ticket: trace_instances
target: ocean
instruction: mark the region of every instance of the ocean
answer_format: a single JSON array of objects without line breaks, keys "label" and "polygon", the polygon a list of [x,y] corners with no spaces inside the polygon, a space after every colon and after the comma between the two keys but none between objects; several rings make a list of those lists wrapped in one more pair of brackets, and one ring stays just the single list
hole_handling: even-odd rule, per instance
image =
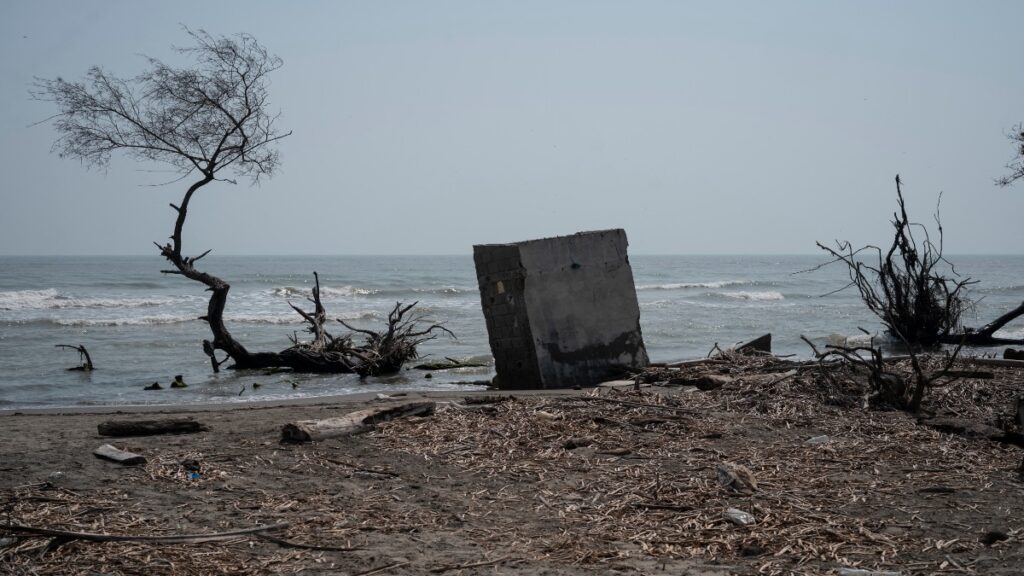
[{"label": "ocean", "polygon": [[[104,405],[179,404],[210,402],[241,402],[379,391],[480,389],[473,383],[493,377],[493,367],[436,372],[428,379],[423,371],[409,370],[387,377],[362,379],[354,375],[314,375],[225,370],[214,375],[200,345],[210,332],[198,317],[205,313],[207,295],[199,284],[173,275],[162,275],[163,259],[153,257],[0,257],[0,409]],[[802,334],[817,342],[861,334],[859,327],[880,335],[880,323],[861,303],[855,289],[832,293],[848,283],[845,269],[834,265],[814,272],[800,273],[827,260],[824,254],[799,256],[631,256],[645,342],[652,361],[675,361],[704,357],[716,343],[722,348],[771,331],[775,353],[809,357],[809,347],[799,339]],[[471,256],[208,256],[199,266],[232,284],[225,317],[234,336],[251,350],[282,350],[290,345],[288,337],[304,327],[287,302],[304,305],[317,270],[328,315],[362,327],[381,326],[394,303],[419,301],[418,308],[453,331],[458,339],[440,337],[421,346],[420,353],[427,360],[454,358],[492,363]],[[979,302],[964,320],[967,325],[980,326],[1024,301],[1024,256],[951,256],[960,274],[980,281],[969,294]],[[85,345],[97,369],[89,373],[66,370],[78,364],[78,353],[54,348],[58,344]],[[189,388],[146,392],[143,387],[157,381],[165,386],[179,373]],[[1024,320],[1017,319],[997,335],[1024,338]],[[338,336],[346,330],[333,321],[329,331]]]}]

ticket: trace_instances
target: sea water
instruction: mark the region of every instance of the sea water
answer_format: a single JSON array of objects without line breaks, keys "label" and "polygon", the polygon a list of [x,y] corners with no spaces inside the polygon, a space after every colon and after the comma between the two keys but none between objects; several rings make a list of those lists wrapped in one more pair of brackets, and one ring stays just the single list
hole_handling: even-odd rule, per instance
[{"label": "sea water", "polygon": [[[443,334],[419,347],[425,361],[440,361],[447,357],[484,363],[487,367],[436,372],[428,379],[423,371],[407,370],[392,376],[362,379],[354,375],[313,375],[224,370],[214,375],[200,343],[211,335],[203,320],[208,294],[199,283],[158,272],[167,265],[160,257],[0,257],[0,409],[91,405],[172,404],[266,400],[376,391],[480,389],[475,383],[493,377],[493,367],[471,256],[253,256],[219,257],[210,255],[199,266],[232,284],[225,315],[231,333],[251,351],[278,351],[291,345],[288,336],[308,337],[299,316],[288,305],[307,306],[315,270],[319,274],[332,335],[347,333],[336,317],[360,328],[381,327],[395,302],[418,302],[417,310],[455,332],[456,340]],[[775,353],[807,357],[810,352],[801,335],[820,343],[861,333],[860,327],[882,338],[880,322],[864,307],[855,289],[832,293],[849,282],[845,268],[836,265],[801,274],[826,260],[821,256],[635,256],[630,257],[640,306],[643,337],[652,361],[675,361],[706,356],[715,343],[723,348],[771,331]],[[951,258],[961,275],[979,280],[969,293],[978,302],[964,322],[978,327],[1024,301],[1024,256],[969,256]],[[97,369],[89,373],[66,370],[80,363],[76,352],[54,348],[57,344],[85,345]],[[158,381],[164,388],[180,373],[189,388],[144,392],[143,387]],[[1005,327],[1000,336],[1024,338],[1023,318]]]}]

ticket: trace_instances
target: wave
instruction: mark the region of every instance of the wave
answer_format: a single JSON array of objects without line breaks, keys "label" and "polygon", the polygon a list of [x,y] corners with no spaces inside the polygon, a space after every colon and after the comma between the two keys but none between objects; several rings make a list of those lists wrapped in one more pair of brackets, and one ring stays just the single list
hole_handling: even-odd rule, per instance
[{"label": "wave", "polygon": [[442,295],[459,295],[467,292],[470,290],[458,288],[453,286],[446,287],[425,289],[416,288],[411,291],[418,293],[426,293]]},{"label": "wave", "polygon": [[[178,324],[197,321],[197,315],[183,315],[161,314],[146,316],[111,318],[52,318],[41,321],[61,326],[80,327],[145,326]],[[297,314],[292,313],[272,316],[264,315],[238,314],[225,316],[225,321],[229,323],[273,325],[284,325],[301,324],[304,320]],[[328,315],[331,323],[336,317],[346,321],[365,320],[373,320],[382,317],[380,313],[373,311],[357,311],[345,313]]]},{"label": "wave", "polygon": [[174,324],[187,322],[196,320],[196,316],[192,315],[186,316],[166,314],[159,315],[117,318],[95,318],[85,319],[53,318],[45,321],[60,326],[83,327],[110,326],[130,326]]},{"label": "wave", "polygon": [[705,289],[713,289],[754,284],[754,282],[745,280],[728,280],[724,281],[702,282],[689,283],[691,282],[642,285],[637,287],[637,291],[656,290],[671,290],[694,289],[704,288]]},{"label": "wave", "polygon": [[[320,292],[322,297],[346,297],[372,295],[378,293],[378,290],[358,288],[352,286],[332,287],[321,286]],[[301,288],[288,286],[271,288],[271,293],[276,296],[287,298],[300,297],[310,297],[312,294],[312,288]]]},{"label": "wave", "polygon": [[994,337],[1010,339],[1024,339],[1024,328],[1006,329],[1005,328],[997,331],[993,334]]},{"label": "wave", "polygon": [[0,310],[74,309],[79,308],[128,308],[153,307],[175,303],[181,301],[170,298],[78,298],[61,294],[55,288],[40,290],[25,290],[0,292]]},{"label": "wave", "polygon": [[[339,287],[321,287],[321,295],[324,299],[335,298],[342,298],[358,296],[378,296],[407,297],[419,294],[432,294],[446,296],[458,296],[476,291],[465,287],[446,286],[431,288],[400,288],[378,289],[360,288],[348,285]],[[272,288],[270,292],[275,296],[286,298],[311,297],[311,288],[285,286]]]},{"label": "wave", "polygon": [[743,300],[754,301],[774,301],[785,300],[784,296],[781,292],[773,291],[737,291],[733,292],[713,293],[709,295]]}]

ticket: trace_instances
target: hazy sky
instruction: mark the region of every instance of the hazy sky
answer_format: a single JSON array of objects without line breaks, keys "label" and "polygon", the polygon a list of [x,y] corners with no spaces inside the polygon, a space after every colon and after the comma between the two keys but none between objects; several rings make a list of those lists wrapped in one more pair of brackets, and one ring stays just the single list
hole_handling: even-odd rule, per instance
[{"label": "hazy sky", "polygon": [[504,242],[611,227],[626,228],[633,253],[811,253],[816,240],[889,241],[888,220],[896,204],[892,177],[902,175],[911,212],[924,223],[930,221],[940,190],[948,253],[1024,253],[1024,183],[1002,190],[992,183],[1015,152],[1005,133],[1024,118],[1023,1],[599,2],[595,1],[437,2],[149,2],[5,0],[0,12],[0,254],[156,254],[151,242],[169,236],[174,216],[166,203],[179,200],[185,186],[147,187],[166,178],[124,158],[103,173],[50,154],[53,127],[28,125],[55,112],[53,106],[28,99],[32,76],[78,78],[94,63],[127,77],[145,68],[141,53],[176,62],[170,46],[189,42],[180,24],[217,34],[250,33],[286,62],[272,79],[272,105],[283,113],[279,126],[295,133],[281,143],[282,170],[257,188],[217,183],[200,190],[185,232],[186,251],[226,254],[464,254],[476,243]]}]

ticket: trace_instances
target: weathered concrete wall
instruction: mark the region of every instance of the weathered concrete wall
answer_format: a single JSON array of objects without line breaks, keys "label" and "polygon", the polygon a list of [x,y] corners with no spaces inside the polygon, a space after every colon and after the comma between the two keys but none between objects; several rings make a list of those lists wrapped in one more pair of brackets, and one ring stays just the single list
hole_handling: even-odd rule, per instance
[{"label": "weathered concrete wall", "polygon": [[502,245],[474,245],[474,254],[483,307],[500,386],[504,388],[552,388],[594,384],[606,379],[620,367],[643,367],[648,361],[639,324],[639,313],[632,273],[627,256],[627,239],[624,231],[619,229],[585,233]]}]

